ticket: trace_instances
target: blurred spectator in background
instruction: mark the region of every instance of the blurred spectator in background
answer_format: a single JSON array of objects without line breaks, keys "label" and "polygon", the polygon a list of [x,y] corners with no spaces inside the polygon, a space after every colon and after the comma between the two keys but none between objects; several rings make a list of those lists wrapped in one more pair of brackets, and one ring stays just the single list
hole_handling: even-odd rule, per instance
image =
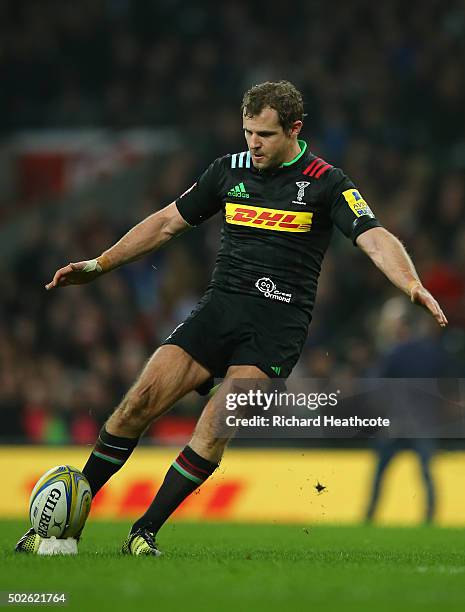
[{"label": "blurred spectator in background", "polygon": [[[443,346],[441,337],[427,319],[411,311],[411,305],[403,296],[392,298],[385,303],[381,311],[379,323],[377,340],[381,355],[377,373],[380,378],[404,379],[409,378],[440,378],[450,375],[450,365],[448,356]],[[396,398],[400,405],[393,409],[408,412],[408,420],[415,428],[418,437],[377,438],[377,465],[375,470],[369,504],[366,513],[366,521],[372,521],[378,504],[382,483],[387,468],[398,453],[407,450],[413,451],[417,456],[420,465],[426,500],[424,521],[429,524],[433,519],[436,505],[435,485],[431,471],[431,464],[437,445],[435,439],[425,436],[425,432],[430,435],[434,426],[436,413],[439,409],[433,398],[429,401],[426,394],[422,405],[404,406],[405,397]]]}]

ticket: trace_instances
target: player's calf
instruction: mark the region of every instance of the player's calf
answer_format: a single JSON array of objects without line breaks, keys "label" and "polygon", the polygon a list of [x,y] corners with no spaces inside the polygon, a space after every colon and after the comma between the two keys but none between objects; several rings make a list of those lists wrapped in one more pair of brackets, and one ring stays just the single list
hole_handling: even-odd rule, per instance
[{"label": "player's calf", "polygon": [[107,422],[107,429],[115,435],[119,435],[131,438],[138,438],[153,421],[156,418],[165,412],[168,407],[162,404],[160,400],[159,388],[156,380],[144,385],[137,384],[132,387]]},{"label": "player's calf", "polygon": [[209,373],[178,346],[163,346],[158,349],[147,363],[140,376],[102,429],[94,449],[83,471],[89,481],[93,496],[124,465],[137,445],[139,438],[151,422],[170,408],[176,401],[208,379]]}]

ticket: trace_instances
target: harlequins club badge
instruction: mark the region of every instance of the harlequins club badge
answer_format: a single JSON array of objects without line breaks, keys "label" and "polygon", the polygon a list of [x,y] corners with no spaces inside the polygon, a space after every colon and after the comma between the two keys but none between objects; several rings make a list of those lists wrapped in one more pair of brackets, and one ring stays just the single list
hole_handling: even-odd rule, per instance
[{"label": "harlequins club badge", "polygon": [[305,189],[309,184],[310,186],[310,182],[304,181],[299,181],[295,183],[298,188],[297,199],[292,202],[296,204],[306,205],[307,204],[303,200]]}]

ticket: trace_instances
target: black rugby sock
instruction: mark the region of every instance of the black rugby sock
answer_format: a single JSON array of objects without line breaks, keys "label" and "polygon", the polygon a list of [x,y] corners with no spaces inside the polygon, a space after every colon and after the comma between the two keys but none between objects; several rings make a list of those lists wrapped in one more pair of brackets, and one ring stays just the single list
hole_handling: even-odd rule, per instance
[{"label": "black rugby sock", "polygon": [[143,516],[135,522],[131,529],[131,533],[141,528],[148,528],[152,534],[156,534],[162,525],[187,496],[197,489],[211,475],[218,465],[203,458],[188,446],[186,446],[170,467],[160,488],[149,508]]},{"label": "black rugby sock", "polygon": [[111,477],[114,474],[123,466],[137,445],[139,438],[128,438],[116,436],[109,434],[103,425],[95,446],[87,462],[82,471],[89,482],[93,497]]}]

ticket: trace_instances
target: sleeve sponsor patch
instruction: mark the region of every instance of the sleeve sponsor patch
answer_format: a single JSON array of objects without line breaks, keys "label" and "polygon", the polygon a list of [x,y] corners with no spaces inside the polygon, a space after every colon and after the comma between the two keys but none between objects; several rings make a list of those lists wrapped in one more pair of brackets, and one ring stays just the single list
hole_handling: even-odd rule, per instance
[{"label": "sleeve sponsor patch", "polygon": [[367,215],[374,218],[374,215],[370,208],[357,189],[350,189],[343,192],[342,194],[347,203],[355,215],[359,217]]}]

